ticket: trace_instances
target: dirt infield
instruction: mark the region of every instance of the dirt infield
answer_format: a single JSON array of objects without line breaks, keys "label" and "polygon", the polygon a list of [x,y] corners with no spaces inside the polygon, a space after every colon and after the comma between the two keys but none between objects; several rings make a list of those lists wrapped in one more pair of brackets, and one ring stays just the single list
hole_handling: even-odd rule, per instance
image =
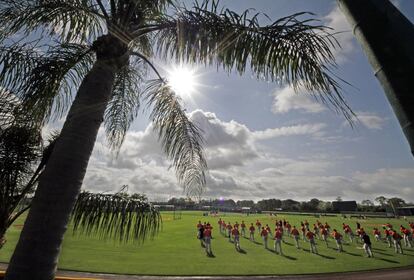
[{"label": "dirt infield", "polygon": [[[184,276],[149,276],[127,275],[103,274],[59,270],[56,279],[75,280],[87,279],[90,280],[153,280],[159,279],[166,280],[245,280],[249,279],[272,280],[276,279],[287,280],[318,280],[322,279],[325,280],[329,279],[348,280],[386,280],[390,279],[407,280],[414,280],[414,266],[407,267],[394,269],[389,269],[370,271],[355,272],[335,273],[330,273],[306,275],[263,276]],[[0,263],[0,270],[4,270],[8,267],[6,264]],[[0,274],[0,279],[3,279],[1,272]]]}]

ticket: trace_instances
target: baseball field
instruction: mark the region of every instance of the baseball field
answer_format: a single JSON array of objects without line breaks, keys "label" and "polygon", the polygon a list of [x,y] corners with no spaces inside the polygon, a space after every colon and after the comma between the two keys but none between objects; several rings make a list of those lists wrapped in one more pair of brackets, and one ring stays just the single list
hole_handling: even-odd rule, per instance
[{"label": "baseball field", "polygon": [[[376,242],[372,235],[372,227],[379,227],[388,221],[398,229],[401,224],[408,226],[407,221],[396,219],[385,219],[373,218],[361,220],[338,217],[325,217],[290,215],[280,214],[276,217],[264,214],[250,215],[224,213],[215,217],[202,215],[202,212],[182,212],[181,219],[174,219],[172,212],[162,212],[163,224],[162,231],[152,240],[147,240],[142,246],[130,243],[123,244],[110,240],[102,240],[98,238],[73,235],[70,227],[66,234],[59,263],[59,268],[72,270],[129,274],[162,275],[258,275],[281,274],[301,274],[369,270],[414,265],[414,249],[403,247],[405,254],[395,254],[393,248],[389,248],[385,242]],[[256,241],[252,242],[245,238],[241,238],[241,251],[236,251],[233,243],[219,233],[217,222],[219,218],[232,223],[244,221],[249,224],[259,219],[263,225],[268,224],[273,228],[276,219],[286,219],[293,225],[299,226],[301,220],[307,219],[311,225],[318,219],[322,222],[328,222],[332,229],[337,228],[342,234],[342,222],[348,223],[355,231],[355,222],[359,222],[371,236],[374,258],[367,258],[361,244],[353,243],[344,243],[344,252],[337,252],[335,243],[331,237],[328,249],[322,241],[317,241],[319,254],[310,254],[309,249],[309,244],[301,240],[299,250],[294,245],[292,237],[283,237],[287,241],[283,245],[284,257],[273,252],[273,241],[269,240],[269,250],[265,249],[256,231]],[[196,225],[198,221],[210,222],[213,227],[212,250],[215,257],[208,257],[196,237],[197,233]],[[24,219],[19,219],[9,230],[7,234],[7,243],[0,251],[0,262],[8,262],[20,233]]]}]

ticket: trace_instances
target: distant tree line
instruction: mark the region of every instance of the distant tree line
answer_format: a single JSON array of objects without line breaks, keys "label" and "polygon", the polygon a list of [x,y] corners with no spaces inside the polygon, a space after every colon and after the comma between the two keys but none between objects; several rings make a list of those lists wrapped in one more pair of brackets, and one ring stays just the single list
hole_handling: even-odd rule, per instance
[{"label": "distant tree line", "polygon": [[[288,211],[315,212],[329,212],[333,211],[332,205],[332,201],[325,201],[315,198],[313,198],[308,201],[298,201],[291,199],[285,199],[285,200],[273,198],[269,199],[265,199],[255,202],[252,200],[238,200],[236,201],[232,199],[211,199],[209,200],[203,199],[197,202],[189,198],[178,197],[180,198],[173,197],[166,202],[153,202],[156,204],[165,204],[174,205],[181,208],[188,209],[206,208],[209,207],[217,209],[240,209],[244,207],[248,207],[253,211],[275,211],[279,210]],[[373,201],[367,199],[357,203],[357,210],[363,212],[381,212],[392,211],[393,208],[405,206],[412,204],[406,202],[402,199],[397,197],[387,198],[383,196],[379,196]],[[342,197],[337,197],[335,201],[342,201]]]}]

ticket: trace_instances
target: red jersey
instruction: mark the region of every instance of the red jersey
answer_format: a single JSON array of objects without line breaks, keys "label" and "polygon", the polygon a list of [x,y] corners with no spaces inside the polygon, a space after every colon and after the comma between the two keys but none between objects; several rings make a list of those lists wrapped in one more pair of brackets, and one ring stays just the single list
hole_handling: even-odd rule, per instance
[{"label": "red jersey", "polygon": [[203,235],[205,237],[211,237],[211,231],[208,227],[208,229],[204,230]]},{"label": "red jersey", "polygon": [[309,230],[306,234],[306,236],[309,240],[314,239],[314,233],[313,233],[310,231]]},{"label": "red jersey", "polygon": [[230,224],[229,224],[225,227],[229,230],[233,229],[232,228],[232,225]]},{"label": "red jersey", "polygon": [[233,228],[232,233],[233,236],[238,236],[239,234],[239,232],[237,228],[235,228],[237,227]]},{"label": "red jersey", "polygon": [[401,235],[399,234],[397,233],[399,232],[394,231],[392,235],[393,238],[397,240],[400,239],[401,239]]},{"label": "red jersey", "polygon": [[333,235],[334,239],[339,240],[341,238],[341,234],[338,232],[334,232],[336,231],[332,232],[332,237]]},{"label": "red jersey", "polygon": [[255,227],[253,225],[249,227],[250,232],[254,232],[255,231]]},{"label": "red jersey", "polygon": [[299,234],[298,230],[295,228],[291,230],[291,234],[295,236],[298,236]]},{"label": "red jersey", "polygon": [[261,225],[261,224],[258,220],[256,223],[257,228],[258,227],[262,226]]},{"label": "red jersey", "polygon": [[197,226],[198,229],[202,227],[203,225],[200,223],[198,223]]},{"label": "red jersey", "polygon": [[411,232],[407,229],[404,229],[402,233],[406,235],[409,235],[410,233]]},{"label": "red jersey", "polygon": [[241,228],[245,228],[246,227],[245,223],[241,223]]},{"label": "red jersey", "polygon": [[373,234],[376,235],[380,235],[380,231],[377,229],[373,231]]},{"label": "red jersey", "polygon": [[385,229],[384,232],[385,236],[389,236],[390,235],[390,231],[387,229]]},{"label": "red jersey", "polygon": [[301,231],[304,233],[306,230],[305,226],[301,226]]},{"label": "red jersey", "polygon": [[282,237],[282,232],[279,230],[278,229],[275,233],[275,234],[274,238],[277,239],[281,239]]},{"label": "red jersey", "polygon": [[326,229],[325,228],[321,228],[320,232],[322,236],[323,235],[327,235],[328,233]]},{"label": "red jersey", "polygon": [[265,229],[264,228],[261,232],[261,236],[266,237],[268,236],[268,231]]},{"label": "red jersey", "polygon": [[328,223],[327,224],[326,222],[324,227],[327,229],[330,229],[330,227]]}]

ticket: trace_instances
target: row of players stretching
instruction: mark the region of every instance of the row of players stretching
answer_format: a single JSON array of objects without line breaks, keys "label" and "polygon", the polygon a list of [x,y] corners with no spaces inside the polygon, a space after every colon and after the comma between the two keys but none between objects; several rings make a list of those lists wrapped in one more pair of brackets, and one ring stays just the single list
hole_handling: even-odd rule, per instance
[{"label": "row of players stretching", "polygon": [[[288,221],[284,220],[276,221],[274,234],[269,225],[263,226],[258,219],[254,226],[252,222],[249,227],[243,221],[239,225],[237,221],[234,225],[219,219],[218,224],[220,233],[229,238],[229,241],[235,244],[236,250],[240,250],[240,235],[246,238],[246,230],[248,229],[249,233],[249,239],[254,242],[255,238],[255,232],[257,231],[262,239],[266,249],[268,249],[268,238],[274,239],[274,249],[276,253],[283,254],[282,249],[283,235],[292,236],[295,241],[296,248],[300,248],[299,244],[300,234],[296,226],[292,227]],[[310,252],[317,254],[316,238],[323,240],[328,248],[328,238],[330,234],[335,240],[338,252],[342,252],[343,237],[335,228],[331,233],[329,223],[322,224],[318,219],[311,229],[309,224],[306,220],[301,223],[300,228],[302,239],[310,244]],[[414,223],[409,223],[411,229],[407,229],[401,225],[400,230],[403,235],[403,237],[395,230],[393,230],[392,225],[388,224],[383,225],[385,238],[381,239],[381,232],[375,227],[373,231],[376,241],[384,240],[388,243],[390,248],[393,242],[396,253],[403,253],[401,242],[404,238],[405,246],[412,247],[412,242],[414,231]],[[209,223],[202,224],[200,220],[197,225],[199,238],[206,249],[207,254],[211,256],[211,234],[212,228]],[[373,257],[370,238],[358,222],[357,224],[356,237],[356,243],[362,242],[365,251],[368,257]],[[355,236],[350,226],[343,223],[343,233],[349,237],[351,244],[354,240]]]}]

